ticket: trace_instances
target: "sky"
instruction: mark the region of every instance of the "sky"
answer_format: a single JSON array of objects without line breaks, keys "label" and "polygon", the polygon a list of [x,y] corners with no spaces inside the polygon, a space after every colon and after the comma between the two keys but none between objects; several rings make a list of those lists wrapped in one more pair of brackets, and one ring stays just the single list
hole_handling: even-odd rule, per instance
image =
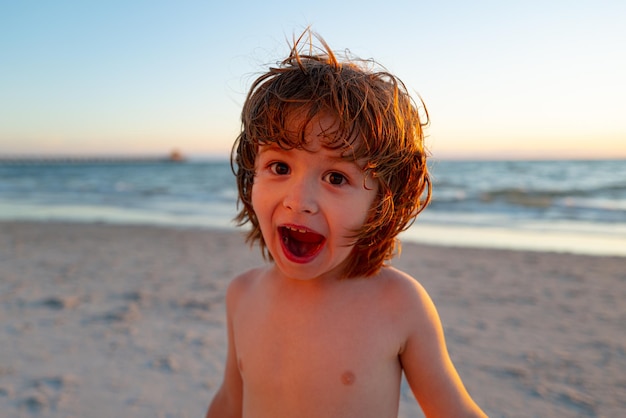
[{"label": "sky", "polygon": [[152,0],[66,1],[1,1],[0,6],[0,156],[46,155],[132,155],[165,154],[176,148],[188,157],[227,156],[240,127],[240,110],[252,81],[289,52],[288,42],[310,25],[337,51],[347,50],[362,58],[373,58],[405,82],[410,91],[422,96],[430,116],[427,144],[434,158],[493,159],[626,158],[626,2],[621,0],[461,1],[380,0],[295,2],[291,1],[170,1]]}]

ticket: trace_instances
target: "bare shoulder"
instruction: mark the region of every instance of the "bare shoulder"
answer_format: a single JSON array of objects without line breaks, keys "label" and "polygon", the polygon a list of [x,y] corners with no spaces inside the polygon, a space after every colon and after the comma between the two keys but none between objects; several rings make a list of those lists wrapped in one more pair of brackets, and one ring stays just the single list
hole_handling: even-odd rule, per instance
[{"label": "bare shoulder", "polygon": [[266,268],[258,267],[247,271],[235,277],[228,286],[226,297],[227,305],[233,307],[245,294],[249,293],[254,286],[264,274]]},{"label": "bare shoulder", "polygon": [[249,270],[240,274],[233,278],[229,285],[228,290],[230,292],[239,292],[244,290],[257,280],[261,276],[262,276],[265,269],[262,267],[258,267]]},{"label": "bare shoulder", "polygon": [[384,274],[388,276],[393,289],[392,293],[395,299],[394,313],[402,312],[397,323],[402,329],[404,339],[399,356],[407,380],[416,398],[419,402],[426,416],[433,417],[484,417],[484,414],[468,394],[449,356],[446,346],[442,324],[434,304],[423,286],[410,275],[395,269],[385,269]]},{"label": "bare shoulder", "polygon": [[429,306],[431,302],[427,292],[421,284],[412,276],[400,270],[390,267],[384,267],[379,274],[379,280],[384,283],[385,290],[385,294],[389,297],[393,299],[395,303],[401,305],[402,309],[410,306],[417,308],[424,307],[424,303]]},{"label": "bare shoulder", "polygon": [[386,301],[385,306],[394,318],[394,322],[406,344],[410,338],[421,335],[431,335],[438,334],[441,326],[437,311],[429,295],[425,289],[413,276],[389,266],[380,271],[380,278],[384,288],[383,294]]}]

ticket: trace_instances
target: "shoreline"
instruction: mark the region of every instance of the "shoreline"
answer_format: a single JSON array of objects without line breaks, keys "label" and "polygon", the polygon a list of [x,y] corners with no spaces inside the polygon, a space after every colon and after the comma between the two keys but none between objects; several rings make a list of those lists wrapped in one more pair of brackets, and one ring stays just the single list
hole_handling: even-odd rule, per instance
[{"label": "shoreline", "polygon": [[[242,234],[229,230],[87,223],[0,221],[0,306],[2,353],[0,360],[0,409],[10,416],[35,417],[89,416],[93,417],[202,416],[221,378],[226,347],[224,307],[224,293],[232,277],[262,262],[258,248],[249,249]],[[622,257],[606,257],[530,251],[450,247],[416,244],[404,241],[401,255],[391,263],[416,278],[428,290],[441,316],[451,357],[470,393],[489,416],[526,417],[618,416],[626,407],[623,394],[626,389],[626,341],[623,336],[623,324],[626,319],[626,260]],[[422,417],[406,384],[402,387],[399,418]]]},{"label": "shoreline", "polygon": [[605,256],[626,257],[626,235],[611,234],[590,232],[575,232],[563,230],[550,230],[494,227],[490,226],[479,227],[465,226],[444,226],[418,222],[412,228],[401,235],[408,242],[435,246],[520,251],[542,252],[588,256]]},{"label": "shoreline", "polygon": [[[531,228],[526,229],[513,227],[507,228],[492,226],[445,225],[422,222],[418,219],[410,228],[399,236],[403,243],[441,247],[464,248],[474,248],[494,250],[526,251],[606,257],[626,257],[626,229],[623,236],[619,230],[609,234],[609,227],[602,233],[592,230],[571,231],[554,229],[550,230]],[[38,212],[26,207],[26,213],[33,213],[22,218],[4,218],[2,212],[4,206],[0,202],[0,224],[7,223],[64,224],[140,227],[152,227],[177,230],[228,231],[237,234],[246,230],[237,227],[225,217],[215,219],[204,216],[189,216],[182,218],[155,213],[153,214],[142,212],[133,215],[122,211],[109,209],[100,213],[94,209],[91,213],[86,214],[84,218],[64,219],[62,214],[69,212],[76,216],[72,209],[61,207],[54,211],[50,209]]]}]

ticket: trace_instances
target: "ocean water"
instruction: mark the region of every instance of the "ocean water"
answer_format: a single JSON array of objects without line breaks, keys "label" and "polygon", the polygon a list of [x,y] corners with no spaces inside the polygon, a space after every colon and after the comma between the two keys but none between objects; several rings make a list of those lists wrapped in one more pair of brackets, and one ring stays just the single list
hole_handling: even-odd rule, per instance
[{"label": "ocean water", "polygon": [[[434,244],[574,252],[578,253],[626,256],[626,160],[606,161],[431,161],[430,166],[433,177],[433,201],[412,227],[401,236],[405,240]],[[192,161],[184,163],[152,162],[135,163],[111,162],[50,162],[30,163],[0,162],[0,220],[40,220],[171,225],[180,227],[235,228],[232,219],[236,213],[237,189],[228,161]]]}]

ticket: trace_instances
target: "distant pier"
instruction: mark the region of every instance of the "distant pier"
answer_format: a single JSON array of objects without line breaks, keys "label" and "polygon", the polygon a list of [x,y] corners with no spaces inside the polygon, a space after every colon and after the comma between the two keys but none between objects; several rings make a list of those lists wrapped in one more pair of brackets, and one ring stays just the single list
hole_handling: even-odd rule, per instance
[{"label": "distant pier", "polygon": [[0,164],[21,165],[36,165],[59,164],[65,165],[72,164],[138,164],[161,163],[181,163],[187,160],[179,151],[172,151],[169,155],[161,156],[121,156],[117,155],[83,156],[0,156]]}]

